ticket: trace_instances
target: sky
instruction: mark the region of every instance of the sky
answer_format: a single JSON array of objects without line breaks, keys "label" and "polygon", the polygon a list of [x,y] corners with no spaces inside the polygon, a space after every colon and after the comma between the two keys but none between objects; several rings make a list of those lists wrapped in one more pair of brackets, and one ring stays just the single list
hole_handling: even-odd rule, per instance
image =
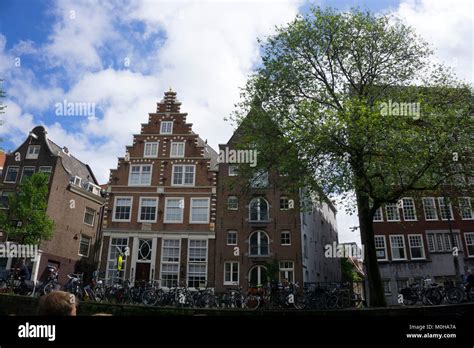
[{"label": "sky", "polygon": [[[238,0],[234,1],[216,0],[200,1],[172,0],[104,0],[100,1],[78,0],[0,0],[0,78],[7,97],[4,101],[8,106],[2,118],[4,124],[0,126],[1,147],[9,152],[22,143],[31,129],[40,124],[46,127],[50,139],[62,146],[67,146],[71,154],[90,165],[100,183],[106,183],[111,169],[117,166],[117,157],[125,155],[125,146],[132,144],[133,134],[140,133],[140,124],[147,122],[149,112],[154,112],[165,91],[172,87],[182,104],[181,110],[188,113],[188,121],[193,123],[193,130],[215,148],[232,137],[233,125],[224,119],[231,114],[248,77],[260,63],[258,38],[264,39],[274,33],[276,26],[283,26],[300,14],[306,13],[311,5],[330,6],[342,11],[355,7],[379,13],[392,13],[399,16],[434,47],[437,60],[451,66],[460,78],[473,83],[473,46],[473,2],[469,0],[406,0],[368,1]],[[350,227],[358,225],[357,217],[346,215],[344,207],[339,207],[338,222],[340,241],[360,241],[359,231],[352,232]],[[86,103],[93,112],[70,115],[57,107],[69,103]]]}]

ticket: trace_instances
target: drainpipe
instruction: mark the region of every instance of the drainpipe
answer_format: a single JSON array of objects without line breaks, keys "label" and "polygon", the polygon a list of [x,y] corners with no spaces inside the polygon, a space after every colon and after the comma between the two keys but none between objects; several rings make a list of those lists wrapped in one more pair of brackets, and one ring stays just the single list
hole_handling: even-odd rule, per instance
[{"label": "drainpipe", "polygon": [[[448,204],[448,198],[446,194],[446,192],[443,198],[446,209],[450,208],[447,214],[447,220],[449,229],[451,245],[452,247],[452,252],[454,249],[454,241],[455,239],[454,234],[452,229],[451,214],[451,209],[449,205]],[[458,248],[457,253],[453,253],[453,261],[455,272],[456,279],[455,283],[457,283],[460,281],[459,258],[458,260],[459,249],[459,245],[456,247]]]}]

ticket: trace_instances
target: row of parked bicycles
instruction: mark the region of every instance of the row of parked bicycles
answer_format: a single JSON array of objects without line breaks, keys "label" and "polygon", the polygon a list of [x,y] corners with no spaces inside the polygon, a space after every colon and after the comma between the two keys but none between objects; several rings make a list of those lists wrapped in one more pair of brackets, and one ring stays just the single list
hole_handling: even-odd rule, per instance
[{"label": "row of parked bicycles", "polygon": [[440,305],[444,303],[453,304],[459,304],[469,299],[474,299],[474,288],[470,288],[467,292],[465,286],[462,284],[456,284],[452,281],[448,280],[442,284],[434,283],[428,277],[419,282],[415,282],[400,290],[399,299],[399,303],[402,303],[406,305],[414,305],[418,304],[429,305]]}]

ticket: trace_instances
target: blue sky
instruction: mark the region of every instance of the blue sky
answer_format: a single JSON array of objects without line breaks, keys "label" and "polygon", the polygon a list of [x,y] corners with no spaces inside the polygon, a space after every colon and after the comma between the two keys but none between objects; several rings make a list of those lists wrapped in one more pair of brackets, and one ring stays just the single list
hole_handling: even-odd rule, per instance
[{"label": "blue sky", "polygon": [[[406,0],[366,1],[344,0],[307,2],[286,0],[236,1],[159,1],[121,0],[117,1],[61,0],[2,0],[0,4],[0,79],[4,79],[3,88],[7,91],[5,122],[0,128],[1,147],[11,151],[22,142],[29,131],[37,124],[45,125],[52,140],[69,148],[73,155],[90,164],[101,182],[106,182],[110,169],[116,166],[118,156],[123,156],[126,146],[132,142],[132,134],[140,132],[140,123],[147,121],[147,112],[153,112],[164,91],[171,87],[176,91],[189,120],[194,123],[194,130],[216,148],[219,143],[227,142],[232,133],[232,125],[224,120],[232,111],[247,77],[259,63],[259,51],[256,38],[271,35],[275,25],[283,25],[307,10],[311,4],[331,7],[343,10],[353,7],[397,14],[433,45],[440,60],[452,66],[460,77],[473,82],[473,33],[472,5],[470,0],[450,1]],[[94,105],[94,117],[56,115],[56,104],[64,101]],[[341,232],[352,238],[347,228],[356,223],[341,210],[338,221]]]}]

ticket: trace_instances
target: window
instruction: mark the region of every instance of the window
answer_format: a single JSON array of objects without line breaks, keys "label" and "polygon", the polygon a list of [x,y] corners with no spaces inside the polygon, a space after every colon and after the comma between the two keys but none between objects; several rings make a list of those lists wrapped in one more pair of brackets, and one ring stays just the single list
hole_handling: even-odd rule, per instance
[{"label": "window", "polygon": [[428,243],[428,247],[430,252],[434,252],[436,251],[435,244],[435,235],[433,234],[427,234]]},{"label": "window", "polygon": [[453,215],[451,202],[450,202],[449,198],[443,197],[438,197],[438,202],[440,209],[441,220],[453,220]]},{"label": "window", "polygon": [[23,167],[21,179],[21,180],[19,181],[24,182],[25,179],[31,177],[35,172],[35,167],[31,166],[26,166],[24,167]]},{"label": "window", "polygon": [[260,286],[265,283],[266,283],[268,279],[267,274],[267,270],[264,266],[258,265],[250,269],[249,274],[249,278],[248,276],[250,286]]},{"label": "window", "polygon": [[154,158],[158,157],[158,149],[159,143],[157,142],[145,142],[144,151],[144,156],[142,157],[149,158]]},{"label": "window", "polygon": [[131,212],[132,204],[133,200],[132,197],[116,197],[115,200],[114,209],[115,211],[113,217],[113,221],[130,221],[131,219]]},{"label": "window", "polygon": [[210,199],[208,198],[191,198],[191,204],[190,223],[208,223],[209,221],[209,209]]},{"label": "window", "polygon": [[[116,279],[124,279],[124,277],[126,266],[126,257],[125,252],[128,247],[128,238],[111,238],[107,266],[107,279],[112,282]],[[118,258],[121,253],[122,255],[122,265],[120,270],[118,270]]]},{"label": "window", "polygon": [[252,188],[264,188],[268,186],[268,172],[264,172],[260,171],[261,172],[257,172],[251,180],[250,184]]},{"label": "window", "polygon": [[28,147],[27,153],[26,155],[26,159],[37,159],[39,155],[40,149],[40,145],[31,145],[29,146]]},{"label": "window", "polygon": [[378,235],[374,237],[375,239],[375,246],[377,258],[379,260],[388,260],[386,244],[385,236],[382,236]]},{"label": "window", "polygon": [[89,255],[89,253],[91,238],[87,236],[81,234],[80,244],[79,249],[79,255],[81,256],[88,257]]},{"label": "window", "polygon": [[459,197],[460,214],[463,220],[470,220],[474,219],[474,210],[473,210],[470,197]]},{"label": "window", "polygon": [[177,186],[194,186],[195,174],[195,165],[173,165],[173,180],[172,185]]},{"label": "window", "polygon": [[282,231],[281,234],[281,245],[282,245],[286,246],[291,245],[291,236],[290,231]]},{"label": "window", "polygon": [[192,287],[196,288],[201,287],[205,287],[207,284],[207,240],[197,240],[189,239],[188,264],[188,287]]},{"label": "window", "polygon": [[437,233],[436,236],[436,241],[437,251],[441,251],[440,252],[445,250],[444,247],[443,237],[441,233]]},{"label": "window", "polygon": [[450,234],[444,234],[445,250],[446,251],[452,251],[451,241],[451,237]]},{"label": "window", "polygon": [[403,217],[405,221],[415,221],[417,220],[415,206],[413,198],[403,198],[402,201],[402,205]]},{"label": "window", "polygon": [[224,265],[224,285],[238,285],[239,283],[239,263],[234,261],[229,261],[231,262],[225,262]]},{"label": "window", "polygon": [[161,123],[160,134],[172,134],[173,124],[173,122],[171,121],[162,121]]},{"label": "window", "polygon": [[303,256],[304,258],[308,258],[308,247],[307,236],[305,235],[303,235]]},{"label": "window", "polygon": [[180,251],[180,239],[163,239],[162,251],[161,274],[161,285],[164,287],[172,287],[177,285],[179,280],[179,273]]},{"label": "window", "polygon": [[408,279],[397,279],[396,281],[397,283],[397,287],[399,293],[402,289],[409,287],[408,286]]},{"label": "window", "polygon": [[294,263],[291,261],[280,261],[279,264],[279,278],[280,282],[284,280],[285,279],[289,282],[294,282]]},{"label": "window", "polygon": [[230,210],[238,210],[238,198],[235,196],[229,196],[227,202],[227,209]]},{"label": "window", "polygon": [[405,250],[404,237],[401,235],[391,235],[390,238],[392,256],[392,260],[405,260],[406,258]]},{"label": "window", "polygon": [[17,166],[9,166],[7,169],[7,170],[4,181],[6,183],[15,183],[17,180],[19,172],[19,167]]},{"label": "window", "polygon": [[228,231],[227,234],[227,245],[237,245],[237,231]]},{"label": "window", "polygon": [[166,198],[165,203],[165,217],[164,222],[167,223],[182,223],[183,221],[184,199],[182,198]]},{"label": "window", "polygon": [[229,165],[228,170],[228,175],[231,176],[237,176],[238,174],[238,165]]},{"label": "window", "polygon": [[185,145],[185,143],[183,142],[171,142],[171,148],[170,157],[184,157]]},{"label": "window", "polygon": [[385,208],[386,208],[387,221],[400,221],[400,216],[398,206],[396,203],[388,203]]},{"label": "window", "polygon": [[140,261],[151,261],[152,257],[152,250],[153,240],[151,239],[139,239],[138,252],[137,260]]},{"label": "window", "polygon": [[374,214],[373,218],[373,222],[382,222],[384,221],[383,216],[382,208],[380,207],[379,207]]},{"label": "window", "polygon": [[464,235],[466,243],[468,256],[470,257],[474,257],[474,233],[465,233]]},{"label": "window", "polygon": [[50,166],[40,166],[39,168],[39,172],[47,174],[49,176],[51,175],[52,171],[52,167]]},{"label": "window", "polygon": [[389,294],[391,293],[391,284],[389,279],[384,279],[383,281],[382,279],[384,289],[384,293]]},{"label": "window", "polygon": [[12,191],[3,191],[0,195],[0,208],[8,208],[9,204],[9,197],[15,193]]},{"label": "window", "polygon": [[94,222],[96,211],[90,208],[85,207],[87,208],[85,210],[83,222],[88,225],[93,226],[94,224]]},{"label": "window", "polygon": [[421,235],[409,235],[408,238],[410,251],[411,259],[424,259],[425,257],[423,242],[422,237]]},{"label": "window", "polygon": [[131,186],[147,186],[151,185],[151,181],[152,167],[151,165],[132,165],[130,169],[129,184]]},{"label": "window", "polygon": [[269,254],[269,241],[268,237],[266,233],[262,231],[255,231],[250,237],[250,255],[253,256],[268,256]]},{"label": "window", "polygon": [[157,212],[158,198],[153,198],[142,197],[140,198],[139,215],[138,222],[156,222],[157,220]]},{"label": "window", "polygon": [[425,218],[427,221],[431,221],[438,220],[438,218],[435,200],[433,197],[423,197],[423,200],[422,198],[423,203]]},{"label": "window", "polygon": [[288,197],[286,197],[282,196],[281,198],[280,196],[280,210],[288,210],[289,208],[289,201]]},{"label": "window", "polygon": [[265,221],[269,220],[268,208],[268,203],[265,199],[261,198],[254,198],[250,203],[250,221]]}]

